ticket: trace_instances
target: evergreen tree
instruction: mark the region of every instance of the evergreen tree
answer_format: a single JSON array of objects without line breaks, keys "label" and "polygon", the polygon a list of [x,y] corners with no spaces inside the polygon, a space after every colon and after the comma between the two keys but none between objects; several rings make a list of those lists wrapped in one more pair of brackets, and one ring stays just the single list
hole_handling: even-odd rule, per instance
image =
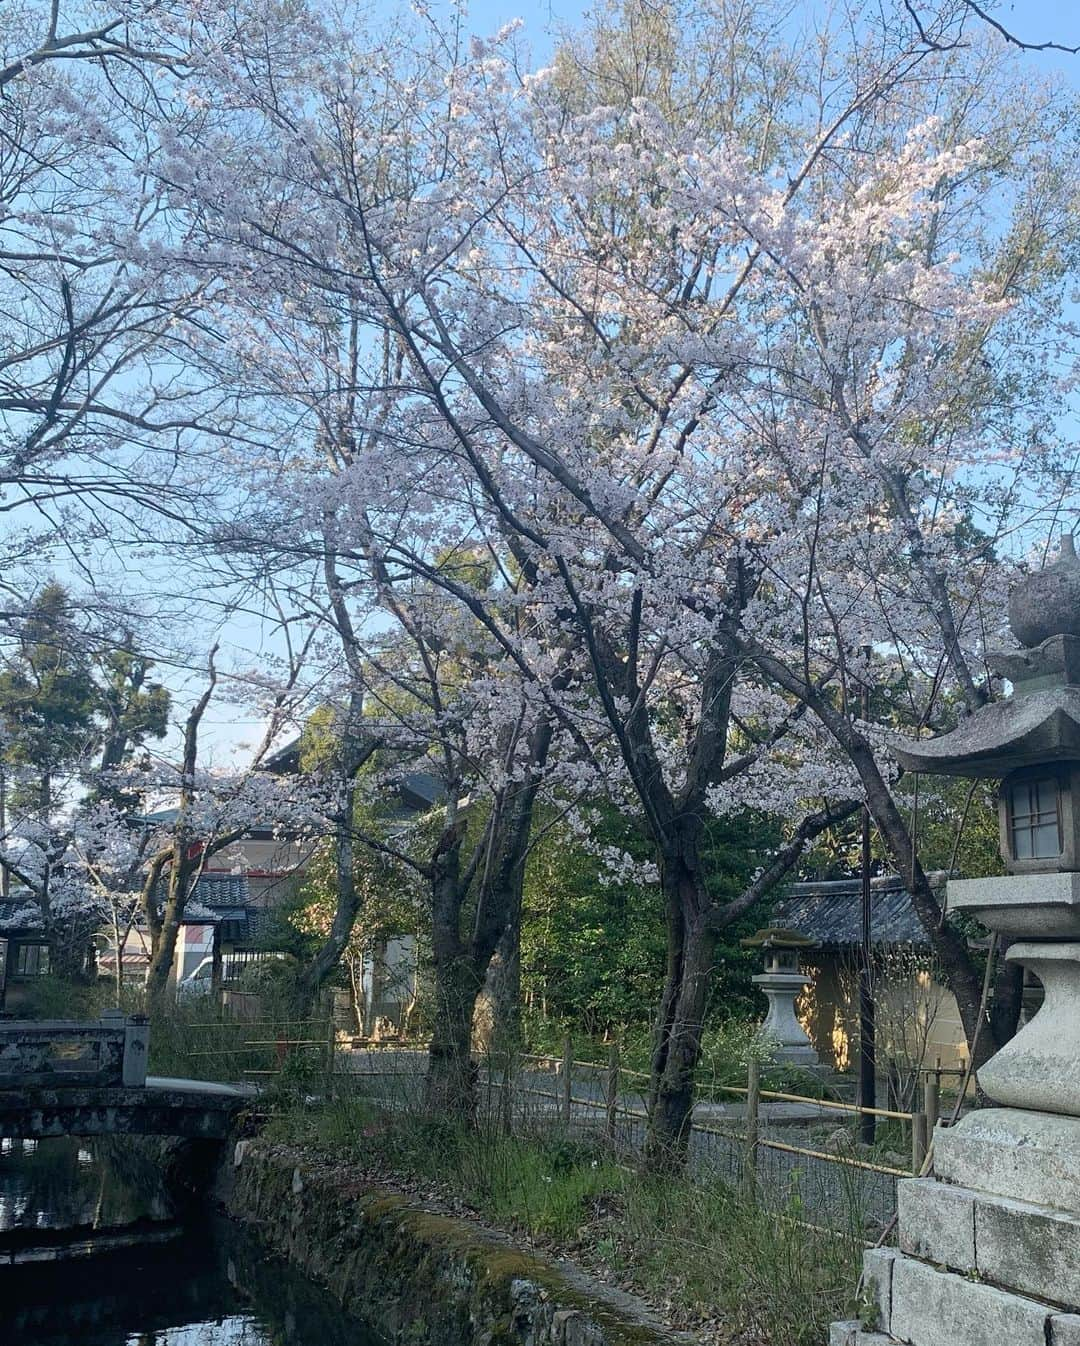
[{"label": "evergreen tree", "polygon": [[17,646],[6,667],[0,670],[0,730],[3,736],[2,755],[9,778],[7,808],[47,819],[53,807],[57,778],[82,764],[98,737],[96,717],[100,699],[86,642],[72,621],[70,594],[54,581],[43,588],[28,613]]}]

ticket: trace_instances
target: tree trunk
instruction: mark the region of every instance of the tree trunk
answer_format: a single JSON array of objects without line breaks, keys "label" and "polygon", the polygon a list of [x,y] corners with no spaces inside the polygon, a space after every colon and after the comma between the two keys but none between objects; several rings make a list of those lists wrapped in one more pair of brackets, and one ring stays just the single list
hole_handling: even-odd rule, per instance
[{"label": "tree trunk", "polygon": [[355,881],[351,799],[351,790],[348,794],[350,806],[347,814],[340,815],[336,820],[337,832],[335,851],[336,905],[329,933],[301,976],[299,987],[299,998],[305,1013],[313,1007],[326,980],[338,965],[349,943],[359,910],[360,900]]},{"label": "tree trunk", "polygon": [[156,943],[152,949],[150,962],[146,976],[146,992],[148,1004],[152,1011],[162,1010],[166,1002],[169,979],[172,973],[181,922],[176,912],[167,909]]},{"label": "tree trunk", "polygon": [[355,688],[351,693],[338,754],[338,764],[342,779],[340,805],[333,818],[335,829],[335,871],[337,898],[329,934],[300,978],[298,990],[302,1012],[311,1012],[326,981],[338,966],[348,945],[358,916],[361,899],[356,887],[354,866],[355,850],[355,788],[358,774],[377,750],[377,741],[361,736],[364,702],[362,689]]},{"label": "tree trunk", "polygon": [[657,1022],[651,1069],[649,1118],[645,1155],[646,1166],[653,1171],[675,1171],[683,1166],[688,1146],[694,1099],[694,1076],[700,1056],[702,1033],[713,961],[714,937],[707,924],[708,901],[700,868],[696,863],[696,847],[691,843],[687,851],[664,858],[661,877],[665,900],[668,945],[665,983]]},{"label": "tree trunk", "polygon": [[476,1037],[488,1052],[499,1058],[509,1058],[517,1052],[522,1040],[520,993],[521,979],[520,948],[521,910],[519,901],[506,924],[488,968],[483,987],[478,998],[475,1023]]},{"label": "tree trunk", "polygon": [[169,980],[173,967],[180,928],[189,892],[201,859],[191,855],[187,836],[180,834],[174,844],[171,868],[168,872],[166,900],[161,915],[157,913],[156,884],[148,883],[143,895],[143,905],[151,935],[151,955],[146,977],[146,996],[150,1013],[159,1012],[165,1007]]},{"label": "tree trunk", "polygon": [[426,1089],[426,1108],[434,1116],[443,1116],[470,1123],[476,1118],[478,1069],[472,1057],[472,1026],[480,983],[471,958],[461,951],[454,958],[436,961],[434,982],[435,1012]]},{"label": "tree trunk", "polygon": [[1023,1004],[1024,970],[1019,964],[1005,962],[1008,946],[1002,944],[998,951],[1000,961],[994,985],[989,1014],[992,1039],[999,1049],[1012,1039],[1018,1030]]},{"label": "tree trunk", "polygon": [[474,960],[460,936],[460,920],[465,897],[461,872],[461,849],[465,833],[465,821],[460,819],[445,829],[433,856],[431,876],[432,914],[432,941],[435,1003],[426,1088],[426,1107],[434,1116],[448,1116],[469,1123],[475,1118],[477,1073],[471,1056],[472,1024],[481,983]]}]

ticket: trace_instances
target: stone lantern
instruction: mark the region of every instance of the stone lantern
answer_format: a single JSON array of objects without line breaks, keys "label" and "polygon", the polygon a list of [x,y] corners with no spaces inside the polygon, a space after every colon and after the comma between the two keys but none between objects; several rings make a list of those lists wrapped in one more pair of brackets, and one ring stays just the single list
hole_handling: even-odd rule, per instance
[{"label": "stone lantern", "polygon": [[818,1065],[817,1054],[796,1016],[794,1006],[795,1000],[812,979],[800,970],[800,951],[817,946],[815,941],[794,931],[777,928],[768,928],[757,932],[752,936],[741,941],[742,947],[763,949],[765,957],[765,971],[751,979],[766,995],[769,1006],[766,1018],[760,1026],[759,1034],[775,1046],[774,1059],[780,1062],[810,1067]]},{"label": "stone lantern", "polygon": [[994,1106],[973,1110],[954,1127],[937,1129],[934,1138],[934,1177],[898,1183],[898,1249],[876,1249],[864,1257],[865,1282],[876,1300],[876,1331],[854,1324],[833,1324],[832,1343],[855,1346],[901,1341],[916,1346],[1080,1346],[1080,1007],[1080,566],[1070,537],[1065,537],[1055,563],[1019,582],[1009,599],[1010,624],[1023,649],[991,658],[991,665],[1014,685],[1012,696],[984,707],[942,737],[898,744],[893,753],[908,771],[999,780],[999,828],[1007,876],[948,882],[949,910],[970,912],[1008,944],[1007,958],[1043,983],[1045,1004],[978,1073],[979,1084]]}]

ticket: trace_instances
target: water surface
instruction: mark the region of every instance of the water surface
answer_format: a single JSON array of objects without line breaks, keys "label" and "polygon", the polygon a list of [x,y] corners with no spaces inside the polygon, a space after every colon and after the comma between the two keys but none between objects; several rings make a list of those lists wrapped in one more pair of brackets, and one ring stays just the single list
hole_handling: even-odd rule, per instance
[{"label": "water surface", "polygon": [[260,1245],[227,1220],[201,1212],[180,1226],[162,1190],[133,1147],[129,1164],[121,1147],[106,1158],[94,1143],[65,1140],[3,1142],[0,1148],[0,1252],[39,1250],[52,1259],[68,1236],[84,1246],[105,1233],[129,1232],[135,1246],[62,1260],[34,1261],[0,1267],[0,1346],[247,1346],[380,1346],[380,1342],[328,1296],[278,1260],[267,1256]]}]

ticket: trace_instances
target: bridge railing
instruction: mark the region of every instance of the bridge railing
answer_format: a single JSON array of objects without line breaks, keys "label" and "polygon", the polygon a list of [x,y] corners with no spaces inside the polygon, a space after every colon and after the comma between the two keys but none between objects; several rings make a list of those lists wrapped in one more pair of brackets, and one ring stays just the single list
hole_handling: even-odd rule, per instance
[{"label": "bridge railing", "polygon": [[122,1011],[112,1010],[89,1022],[57,1020],[0,1020],[0,1090],[22,1088],[29,1086],[51,1088],[71,1086],[144,1086],[149,1042],[149,1024],[144,1016],[125,1016]]}]

